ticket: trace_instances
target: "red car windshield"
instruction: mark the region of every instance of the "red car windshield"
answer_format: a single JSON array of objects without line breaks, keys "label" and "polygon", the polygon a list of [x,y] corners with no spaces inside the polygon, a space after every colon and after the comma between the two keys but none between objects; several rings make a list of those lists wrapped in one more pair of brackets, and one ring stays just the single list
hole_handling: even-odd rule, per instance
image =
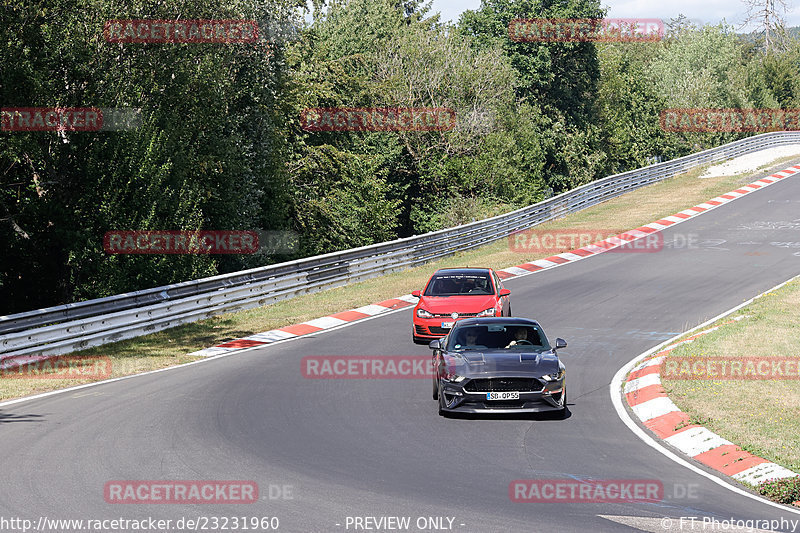
[{"label": "red car windshield", "polygon": [[488,274],[441,274],[433,277],[428,284],[424,293],[425,296],[443,296],[466,295],[491,295],[495,293]]}]

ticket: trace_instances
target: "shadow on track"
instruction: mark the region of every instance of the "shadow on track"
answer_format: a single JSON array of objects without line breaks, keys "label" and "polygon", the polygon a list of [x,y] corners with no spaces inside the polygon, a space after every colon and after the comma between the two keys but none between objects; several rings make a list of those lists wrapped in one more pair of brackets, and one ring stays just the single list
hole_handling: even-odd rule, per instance
[{"label": "shadow on track", "polygon": [[444,418],[456,420],[458,419],[467,420],[513,420],[536,421],[562,421],[570,418],[572,415],[568,402],[568,406],[565,412],[557,411],[549,411],[537,413],[497,413],[499,414],[485,413],[474,414],[472,413],[446,413],[442,415]]}]

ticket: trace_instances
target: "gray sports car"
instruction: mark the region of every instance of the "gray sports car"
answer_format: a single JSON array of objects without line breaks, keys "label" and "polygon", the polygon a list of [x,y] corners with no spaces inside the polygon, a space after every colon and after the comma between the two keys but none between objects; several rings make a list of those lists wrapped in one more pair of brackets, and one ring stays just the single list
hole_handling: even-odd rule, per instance
[{"label": "gray sports car", "polygon": [[522,318],[488,317],[465,319],[457,323],[446,337],[430,342],[434,360],[433,398],[439,402],[439,414],[454,413],[522,413],[556,411],[566,414],[567,402],[564,364],[559,360],[556,350],[567,346],[566,341],[557,337],[554,347],[550,344],[540,325],[534,320]]}]

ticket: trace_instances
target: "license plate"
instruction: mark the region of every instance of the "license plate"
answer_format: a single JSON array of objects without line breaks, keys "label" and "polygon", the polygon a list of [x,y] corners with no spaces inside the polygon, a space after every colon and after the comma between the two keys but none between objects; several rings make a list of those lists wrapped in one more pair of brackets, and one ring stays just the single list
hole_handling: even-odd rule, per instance
[{"label": "license plate", "polygon": [[451,322],[443,322],[441,323],[441,327],[445,329],[449,329],[452,328],[455,322],[453,321],[449,321]]},{"label": "license plate", "polygon": [[486,398],[488,400],[519,400],[519,391],[504,391],[502,392],[488,392]]}]

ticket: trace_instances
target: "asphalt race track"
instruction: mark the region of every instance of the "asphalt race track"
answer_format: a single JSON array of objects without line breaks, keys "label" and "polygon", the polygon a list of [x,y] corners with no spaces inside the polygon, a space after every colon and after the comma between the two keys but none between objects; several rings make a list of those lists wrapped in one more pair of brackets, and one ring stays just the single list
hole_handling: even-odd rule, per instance
[{"label": "asphalt race track", "polygon": [[[724,519],[800,519],[800,515],[748,499],[680,466],[639,440],[620,420],[609,397],[609,383],[618,369],[638,354],[800,273],[800,249],[769,244],[773,242],[800,243],[800,178],[791,177],[664,231],[665,247],[658,253],[607,253],[510,281],[514,315],[538,318],[551,340],[560,335],[570,343],[560,354],[567,365],[570,416],[564,421],[545,416],[447,419],[438,416],[429,380],[309,380],[301,376],[300,359],[307,355],[427,355],[429,348],[411,343],[411,310],[407,309],[345,327],[185,367],[0,407],[0,453],[3,457],[0,517],[67,519],[196,519],[200,517],[279,517],[281,532],[394,531],[399,529],[355,529],[351,517],[411,517],[409,531],[516,532],[659,530],[629,527],[604,516],[653,518],[691,516]],[[253,480],[260,486],[260,501],[251,505],[106,504],[103,488],[109,480]],[[661,503],[512,503],[508,484],[515,479],[660,479],[666,496]],[[682,246],[689,236],[694,244]]]}]

